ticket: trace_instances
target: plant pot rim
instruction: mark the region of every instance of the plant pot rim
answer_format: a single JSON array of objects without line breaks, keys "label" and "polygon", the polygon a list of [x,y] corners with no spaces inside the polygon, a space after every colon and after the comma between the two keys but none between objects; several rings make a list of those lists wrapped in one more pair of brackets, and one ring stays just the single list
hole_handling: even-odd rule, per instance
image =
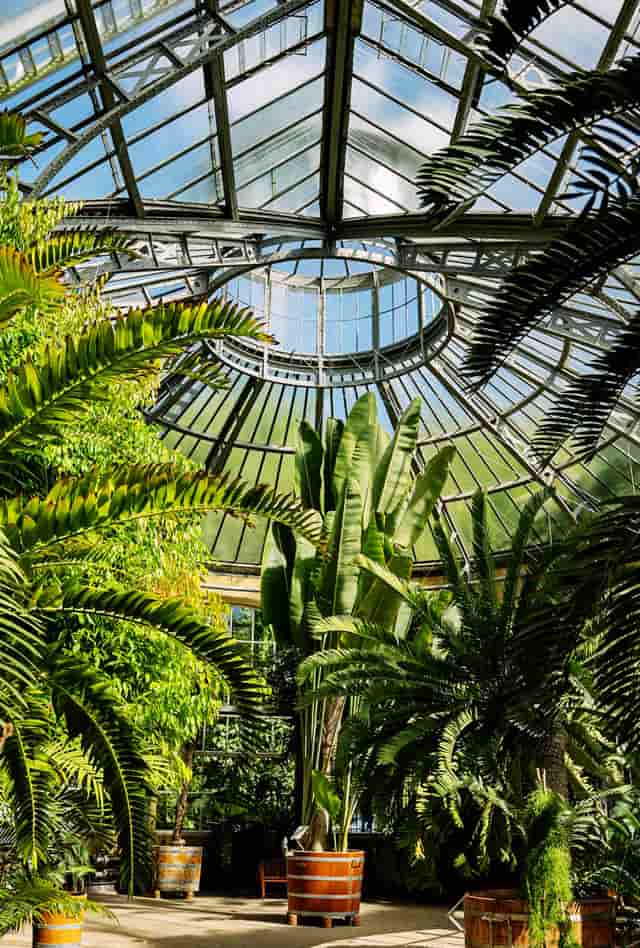
[{"label": "plant pot rim", "polygon": [[338,850],[299,850],[288,850],[287,854],[289,857],[294,856],[316,856],[342,856],[347,855],[351,856],[356,855],[365,855],[365,851],[356,849]]},{"label": "plant pot rim", "polygon": [[[469,898],[507,900],[512,900],[526,903],[527,901],[520,893],[517,889],[481,889],[466,892],[464,896],[465,900]],[[603,895],[591,896],[580,898],[574,898],[570,904],[578,903],[582,904],[591,902],[610,901],[615,901],[615,897],[604,894]]]}]

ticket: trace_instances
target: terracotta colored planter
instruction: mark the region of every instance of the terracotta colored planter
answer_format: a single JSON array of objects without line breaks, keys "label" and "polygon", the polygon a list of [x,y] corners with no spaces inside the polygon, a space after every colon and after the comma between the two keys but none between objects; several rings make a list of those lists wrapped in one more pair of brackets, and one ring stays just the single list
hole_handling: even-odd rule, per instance
[{"label": "terracotta colored planter", "polygon": [[172,845],[161,845],[154,848],[154,896],[159,899],[162,893],[184,893],[187,900],[192,900],[194,892],[199,891],[200,885],[203,848],[198,846]]},{"label": "terracotta colored planter", "polygon": [[[492,890],[466,894],[464,900],[465,948],[496,948],[509,945],[515,948],[529,948],[528,924],[529,914],[528,905],[515,890]],[[585,948],[615,948],[615,900],[608,897],[584,899],[569,906],[569,916],[572,923],[573,934],[577,942]],[[546,940],[546,948],[558,948],[559,932],[552,929]]]},{"label": "terracotta colored planter", "polygon": [[325,927],[330,928],[334,918],[345,918],[352,926],[360,923],[360,903],[365,855],[364,851],[330,852],[299,851],[289,853],[287,859],[288,907],[287,921],[291,925],[296,925],[299,917],[319,917]]},{"label": "terracotta colored planter", "polygon": [[[80,948],[82,940],[83,920],[84,913],[75,918],[63,914],[53,913],[43,913],[42,922],[33,925],[33,946],[65,946],[65,948]],[[87,900],[85,895],[74,896],[82,901]]]}]

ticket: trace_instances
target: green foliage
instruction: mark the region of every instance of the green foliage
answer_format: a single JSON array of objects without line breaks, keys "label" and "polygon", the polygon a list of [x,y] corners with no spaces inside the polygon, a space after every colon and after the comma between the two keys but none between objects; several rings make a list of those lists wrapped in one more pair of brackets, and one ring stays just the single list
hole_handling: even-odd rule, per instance
[{"label": "green foliage", "polygon": [[331,821],[334,825],[339,819],[343,804],[339,794],[335,790],[326,774],[316,771],[312,771],[312,789],[314,800],[317,806],[326,810],[329,815]]},{"label": "green foliage", "polygon": [[490,17],[485,35],[481,37],[481,44],[484,50],[485,58],[493,65],[502,69],[517,49],[543,21],[562,7],[568,5],[569,0],[504,0],[500,17]]},{"label": "green foliage", "polygon": [[109,918],[113,918],[113,914],[105,905],[84,899],[75,898],[47,878],[15,876],[0,888],[0,935],[19,931],[26,925],[34,925],[47,922],[48,915],[63,915],[72,919],[80,918],[87,912]]},{"label": "green foliage", "polygon": [[[380,578],[362,569],[362,555],[403,580],[411,577],[412,549],[426,527],[445,482],[453,449],[446,447],[433,458],[417,481],[413,475],[420,418],[420,403],[417,398],[404,413],[390,439],[378,421],[375,397],[368,393],[356,401],[344,425],[330,418],[323,439],[306,424],[301,426],[295,468],[297,489],[304,506],[321,518],[328,544],[328,557],[319,556],[306,540],[294,537],[290,529],[272,528],[265,549],[261,581],[263,621],[273,625],[278,642],[295,645],[304,656],[317,656],[317,662],[306,661],[300,669],[300,736],[302,821],[309,822],[313,801],[312,773],[333,774],[341,722],[359,714],[358,692],[319,696],[322,686],[324,656],[339,652],[349,640],[350,618],[381,623],[388,632],[402,637],[406,623],[401,595],[392,596]],[[339,776],[343,797],[341,835],[343,846],[359,792],[347,759]]]},{"label": "green foliage", "polygon": [[525,814],[528,848],[523,886],[524,894],[529,904],[529,938],[532,948],[544,948],[547,937],[555,926],[560,930],[560,945],[564,948],[573,948],[577,943],[572,935],[568,909],[573,897],[571,879],[571,859],[566,821],[568,806],[558,795],[544,788],[538,788],[531,793],[527,800]]}]

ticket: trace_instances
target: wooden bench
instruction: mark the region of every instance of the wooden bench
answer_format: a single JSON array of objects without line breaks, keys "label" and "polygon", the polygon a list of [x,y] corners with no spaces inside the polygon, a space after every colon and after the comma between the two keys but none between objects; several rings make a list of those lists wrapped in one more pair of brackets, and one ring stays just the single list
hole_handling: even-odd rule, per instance
[{"label": "wooden bench", "polygon": [[266,888],[267,884],[277,884],[287,886],[287,875],[286,860],[282,857],[263,860],[259,863],[258,874],[258,880],[262,899],[266,898]]}]

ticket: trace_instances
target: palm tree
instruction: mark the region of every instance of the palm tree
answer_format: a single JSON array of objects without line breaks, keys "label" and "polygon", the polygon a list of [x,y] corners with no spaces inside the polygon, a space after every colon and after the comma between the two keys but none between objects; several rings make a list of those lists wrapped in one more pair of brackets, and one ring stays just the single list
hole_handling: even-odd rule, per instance
[{"label": "palm tree", "polygon": [[[85,414],[92,399],[107,399],[112,385],[122,379],[143,380],[157,371],[158,361],[172,357],[201,340],[237,336],[260,340],[269,338],[249,311],[215,301],[184,305],[160,305],[88,323],[80,332],[49,344],[33,358],[28,355],[0,388],[0,527],[7,539],[0,549],[0,626],[5,633],[0,650],[0,714],[12,723],[13,733],[6,741],[2,763],[13,784],[17,837],[33,873],[44,858],[50,827],[47,806],[47,768],[43,766],[45,720],[37,708],[50,702],[69,733],[100,766],[112,804],[129,890],[144,869],[148,854],[146,806],[148,768],[141,743],[107,679],[79,657],[64,653],[57,641],[54,622],[65,614],[100,614],[147,624],[176,637],[198,657],[213,664],[232,689],[235,703],[250,718],[256,719],[266,691],[241,648],[228,634],[207,624],[181,602],[122,587],[94,587],[87,562],[113,527],[142,518],[221,510],[243,517],[266,516],[298,531],[313,545],[321,541],[319,520],[292,497],[279,495],[265,485],[249,486],[237,478],[181,469],[171,464],[94,470],[85,476],[60,478],[42,495],[28,493],[29,474],[49,443],[59,439],[64,424]],[[25,308],[54,316],[69,294],[64,284],[65,267],[108,251],[131,252],[128,240],[113,232],[76,230],[45,237],[38,231],[60,221],[66,208],[58,202],[53,206],[34,205],[24,214],[17,204],[0,239],[0,323],[4,325]],[[0,142],[6,155],[28,147],[21,118],[4,113],[0,115]],[[217,365],[199,366],[208,384],[220,384]],[[15,202],[15,189],[6,198]]]},{"label": "palm tree", "polygon": [[[498,369],[517,343],[555,308],[640,252],[640,194],[637,143],[622,122],[606,121],[640,106],[640,55],[635,54],[606,70],[578,71],[545,88],[521,92],[517,103],[505,107],[474,125],[454,143],[430,156],[419,172],[418,188],[423,206],[434,222],[452,219],[473,205],[476,199],[504,175],[545,146],[566,135],[575,144],[578,133],[588,128],[589,144],[581,149],[582,176],[569,197],[582,199],[584,207],[562,234],[511,271],[478,321],[464,370],[472,385],[483,385]],[[594,358],[590,374],[571,381],[537,433],[532,446],[542,460],[550,458],[571,434],[580,455],[592,455],[608,419],[626,387],[640,369],[640,308],[607,352]],[[526,3],[505,2],[502,18],[490,18],[484,39],[487,68],[504,76],[505,65],[522,40],[545,18],[564,5],[560,0],[536,0]]]},{"label": "palm tree", "polygon": [[[567,798],[569,782],[578,797],[589,793],[593,782],[606,785],[622,781],[616,749],[599,734],[596,712],[589,705],[588,681],[575,661],[568,679],[562,666],[550,681],[545,663],[518,646],[521,628],[557,597],[554,555],[533,554],[530,545],[534,521],[551,492],[545,490],[531,499],[520,516],[507,569],[500,577],[490,547],[484,494],[476,493],[472,505],[474,569],[472,576],[462,571],[445,524],[436,518],[434,531],[449,592],[436,594],[396,576],[361,555],[356,560],[361,568],[387,586],[390,595],[401,596],[411,609],[413,618],[407,634],[356,617],[334,616],[315,622],[315,635],[341,634],[346,644],[306,658],[300,673],[305,678],[322,669],[324,677],[316,695],[357,695],[364,712],[344,730],[342,753],[354,756],[361,781],[376,788],[382,810],[394,805],[409,819],[411,832],[429,832],[429,845],[450,854],[455,845],[477,844],[481,869],[499,861],[514,864],[512,809],[521,809],[539,770],[545,771],[548,788]],[[475,824],[472,839],[466,829]]]}]

